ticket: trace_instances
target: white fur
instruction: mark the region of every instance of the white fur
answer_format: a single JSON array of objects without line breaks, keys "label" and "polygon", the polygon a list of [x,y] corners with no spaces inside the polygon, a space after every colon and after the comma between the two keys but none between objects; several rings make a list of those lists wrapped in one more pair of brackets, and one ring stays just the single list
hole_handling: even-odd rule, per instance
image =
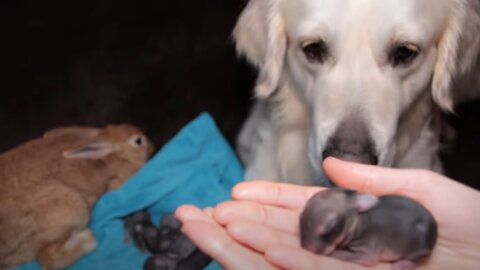
[{"label": "white fur", "polygon": [[[344,118],[352,113],[366,125],[373,141],[381,166],[426,168],[441,171],[441,166],[437,155],[438,143],[438,109],[452,110],[454,105],[464,99],[476,96],[479,91],[480,5],[479,0],[413,0],[395,1],[373,0],[250,0],[239,19],[234,34],[238,51],[260,70],[255,91],[259,101],[249,118],[239,137],[239,146],[249,179],[266,179],[306,184],[311,184],[322,175],[321,163],[324,146]],[[388,61],[388,52],[392,44],[406,41],[421,48],[418,56],[408,67],[393,67]],[[300,43],[322,39],[328,44],[331,57],[324,64],[313,64],[307,61],[301,50]]]},{"label": "white fur", "polygon": [[83,252],[87,253],[94,250],[97,246],[98,244],[94,237],[89,229],[84,229],[86,230],[78,231],[74,231],[70,236],[66,242],[64,243],[64,247],[66,251],[71,251],[75,249],[80,245],[81,245]]}]

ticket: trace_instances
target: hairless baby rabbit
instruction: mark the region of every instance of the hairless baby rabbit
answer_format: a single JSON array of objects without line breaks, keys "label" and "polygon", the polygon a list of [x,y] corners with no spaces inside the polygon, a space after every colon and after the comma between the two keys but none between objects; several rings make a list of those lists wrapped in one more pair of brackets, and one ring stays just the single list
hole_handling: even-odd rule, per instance
[{"label": "hairless baby rabbit", "polygon": [[377,197],[373,195],[337,188],[320,191],[309,200],[300,218],[301,245],[305,248],[316,253],[332,256],[342,260],[349,261],[368,266],[381,262],[391,262],[393,270],[408,270],[423,262],[431,253],[437,239],[437,224],[432,215],[421,205],[406,197],[391,195]]},{"label": "hairless baby rabbit", "polygon": [[103,128],[85,127],[64,127],[48,131],[43,137],[28,142],[0,155],[0,269],[17,265],[36,258],[44,269],[61,269],[67,267],[84,254],[94,249],[97,243],[87,226],[91,210],[98,198],[106,192],[118,188],[145,164],[153,150],[151,143],[141,131],[130,125],[109,125]]},{"label": "hairless baby rabbit", "polygon": [[147,211],[139,211],[126,216],[124,225],[127,237],[133,239],[137,247],[143,251],[148,251],[154,254],[146,260],[143,270],[194,270],[203,269],[211,262],[211,258],[199,250],[189,238],[181,232],[182,223],[174,217],[173,213],[168,213],[163,216],[159,228],[158,228],[151,222],[150,215]]}]

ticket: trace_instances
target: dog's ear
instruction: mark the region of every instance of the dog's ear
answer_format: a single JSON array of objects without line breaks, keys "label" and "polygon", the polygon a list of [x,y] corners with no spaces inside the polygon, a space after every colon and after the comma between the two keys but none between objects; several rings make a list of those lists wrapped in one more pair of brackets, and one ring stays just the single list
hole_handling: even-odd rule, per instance
[{"label": "dog's ear", "polygon": [[456,101],[459,101],[464,93],[457,93],[453,88],[452,84],[468,72],[476,64],[478,55],[480,51],[480,2],[477,0],[455,0],[450,2],[451,6],[451,13],[446,22],[446,28],[439,42],[437,60],[433,76],[432,94],[435,101],[441,108],[447,111],[452,111]]},{"label": "dog's ear", "polygon": [[236,42],[236,48],[238,53],[245,56],[247,60],[256,66],[259,70],[259,75],[257,79],[255,90],[257,97],[264,98],[271,96],[277,88],[279,81],[282,72],[287,45],[284,22],[279,7],[280,0],[250,0],[250,1],[240,16],[233,33],[234,38]]}]

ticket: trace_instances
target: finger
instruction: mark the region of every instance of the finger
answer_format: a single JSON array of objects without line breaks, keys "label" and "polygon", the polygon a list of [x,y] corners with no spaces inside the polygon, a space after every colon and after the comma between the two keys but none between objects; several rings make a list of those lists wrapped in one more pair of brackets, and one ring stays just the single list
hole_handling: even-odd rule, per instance
[{"label": "finger", "polygon": [[368,268],[355,264],[338,260],[334,258],[318,255],[299,248],[286,246],[274,246],[267,248],[265,255],[266,259],[271,263],[282,269],[291,269],[320,270],[324,269],[347,270],[373,270],[390,269],[392,267],[384,264]]},{"label": "finger", "polygon": [[206,213],[197,207],[196,206],[188,205],[183,205],[176,209],[174,216],[182,223],[193,220],[199,220],[212,223],[215,223],[213,219]]},{"label": "finger", "polygon": [[[406,196],[416,201],[426,207],[432,214],[439,224],[451,224],[453,214],[463,218],[472,215],[467,214],[469,208],[464,202],[473,201],[477,200],[468,198],[478,198],[476,191],[446,177],[427,170],[415,170],[383,168],[375,166],[364,165],[341,161],[333,158],[327,158],[324,162],[324,169],[329,178],[339,185],[351,189],[378,195],[394,194]],[[444,226],[439,229],[440,233],[444,235],[445,230],[449,226]],[[452,196],[450,194],[463,194],[460,196]],[[445,196],[450,196],[449,200],[445,200]]]},{"label": "finger", "polygon": [[215,260],[225,269],[275,269],[259,254],[245,247],[231,239],[223,228],[213,223],[202,220],[190,220],[183,223],[182,232],[186,234],[203,252]]},{"label": "finger", "polygon": [[418,200],[428,192],[434,173],[424,170],[415,170],[384,168],[376,166],[366,165],[343,161],[329,157],[323,163],[325,173],[327,177],[340,186],[362,192],[371,193],[376,195],[397,194],[411,197]]},{"label": "finger", "polygon": [[264,253],[267,247],[271,246],[280,245],[286,245],[295,247],[300,248],[300,241],[298,237],[293,235],[276,230],[257,223],[246,222],[242,221],[237,221],[228,224],[226,228],[229,235],[234,239],[242,244],[247,246],[261,253]]},{"label": "finger", "polygon": [[321,189],[320,187],[308,187],[296,185],[275,182],[267,181],[251,181],[238,184],[233,188],[232,197],[237,200],[246,200],[292,209],[301,209],[310,197]]},{"label": "finger", "polygon": [[175,212],[175,216],[183,223],[182,232],[186,234],[196,245],[200,249],[215,260],[226,269],[246,269],[242,267],[247,265],[247,269],[275,269],[265,261],[261,255],[250,250],[244,247],[230,238],[224,228],[217,224],[208,214],[209,210],[203,211],[194,206],[188,205],[180,206]]},{"label": "finger", "polygon": [[203,211],[203,212],[209,216],[209,217],[213,217],[213,208],[211,207],[206,207],[208,208],[204,208]]},{"label": "finger", "polygon": [[214,210],[213,215],[214,219],[220,224],[225,225],[233,221],[247,221],[262,224],[268,227],[287,233],[298,235],[299,221],[299,213],[295,211],[248,201],[229,201],[218,205]]}]

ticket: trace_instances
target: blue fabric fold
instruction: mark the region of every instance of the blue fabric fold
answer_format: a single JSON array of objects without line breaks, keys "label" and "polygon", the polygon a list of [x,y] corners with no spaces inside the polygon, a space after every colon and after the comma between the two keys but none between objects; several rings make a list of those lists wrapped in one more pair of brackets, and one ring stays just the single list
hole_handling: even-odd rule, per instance
[{"label": "blue fabric fold", "polygon": [[[214,121],[208,113],[203,113],[185,127],[152,158],[143,168],[118,190],[105,194],[96,204],[93,210],[90,226],[99,243],[97,249],[85,256],[67,269],[76,270],[104,270],[108,269],[125,270],[131,270],[142,269],[144,263],[149,254],[140,252],[131,241],[126,243],[124,236],[123,217],[138,210],[147,209],[150,213],[155,224],[158,224],[160,219],[165,213],[172,212],[179,206],[185,204],[192,204],[200,207],[213,206],[230,198],[230,191],[233,186],[243,179],[243,169],[233,151],[216,126]],[[40,270],[38,263],[31,262],[20,267],[14,268],[20,270]],[[216,263],[212,263],[206,269],[220,269]]]}]

